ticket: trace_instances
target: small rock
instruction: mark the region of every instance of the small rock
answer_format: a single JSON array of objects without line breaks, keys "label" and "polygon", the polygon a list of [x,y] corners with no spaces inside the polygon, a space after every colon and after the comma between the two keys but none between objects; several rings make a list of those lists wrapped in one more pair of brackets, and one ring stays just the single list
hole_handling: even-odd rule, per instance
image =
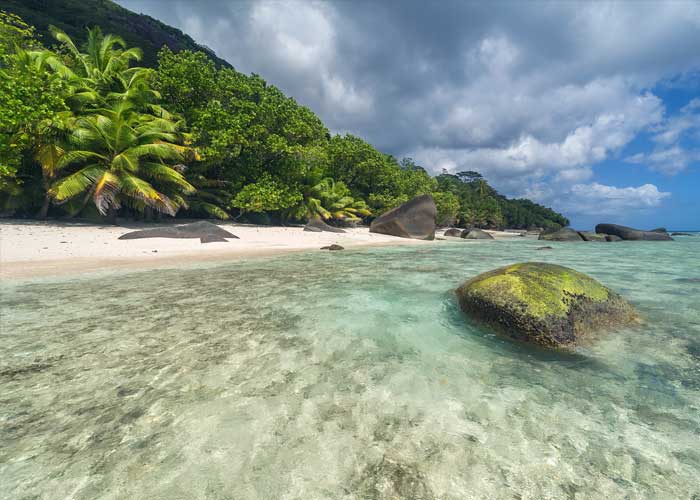
[{"label": "small rock", "polygon": [[605,234],[600,234],[592,232],[586,231],[578,231],[578,233],[584,241],[593,242],[606,242],[607,240]]},{"label": "small rock", "polygon": [[489,239],[493,240],[495,238],[491,234],[484,231],[480,229],[472,229],[467,232],[463,232],[461,237],[465,239]]},{"label": "small rock", "polygon": [[156,253],[159,251],[157,250],[152,250],[152,253]]},{"label": "small rock", "polygon": [[460,237],[462,233],[463,230],[456,228],[449,228],[444,232],[444,236],[455,237]]},{"label": "small rock", "polygon": [[542,247],[538,247],[537,250],[550,250],[554,248],[550,246],[544,246]]},{"label": "small rock", "polygon": [[321,247],[321,250],[327,250],[331,251],[344,250],[344,247],[341,246],[336,244],[332,244],[332,245]]},{"label": "small rock", "polygon": [[340,228],[334,227],[327,224],[319,218],[311,218],[308,222],[304,227],[303,231],[316,232],[326,232],[341,233],[345,233],[346,231]]},{"label": "small rock", "polygon": [[539,240],[560,241],[583,241],[583,239],[579,233],[573,229],[569,227],[565,227],[560,229],[553,232],[545,233],[541,233],[538,238]]}]

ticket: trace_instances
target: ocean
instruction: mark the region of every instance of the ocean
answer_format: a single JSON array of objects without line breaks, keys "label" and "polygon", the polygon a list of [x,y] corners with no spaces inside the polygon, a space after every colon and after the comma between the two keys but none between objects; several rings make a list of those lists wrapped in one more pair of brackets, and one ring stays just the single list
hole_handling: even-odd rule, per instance
[{"label": "ocean", "polygon": [[[439,245],[304,253],[167,270],[109,273],[81,277],[7,282],[0,289],[0,498],[209,499],[699,499],[700,489],[700,235],[676,237],[674,242],[562,243],[521,238],[482,242],[443,242]],[[575,353],[548,352],[507,340],[470,321],[460,311],[452,290],[477,273],[525,260],[556,263],[587,273],[627,298],[641,312],[642,324],[614,331]]]}]

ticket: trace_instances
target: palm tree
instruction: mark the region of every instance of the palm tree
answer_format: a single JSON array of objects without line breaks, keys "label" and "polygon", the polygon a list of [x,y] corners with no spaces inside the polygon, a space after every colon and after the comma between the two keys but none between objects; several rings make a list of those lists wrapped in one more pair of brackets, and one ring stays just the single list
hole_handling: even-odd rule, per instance
[{"label": "palm tree", "polygon": [[180,138],[178,132],[179,123],[166,118],[135,112],[130,101],[123,101],[93,114],[77,118],[66,148],[56,165],[58,170],[73,168],[73,172],[54,183],[48,193],[57,204],[64,203],[80,195],[84,196],[80,210],[92,199],[100,214],[113,216],[123,203],[127,204],[140,211],[148,208],[174,216],[179,206],[187,206],[184,197],[195,189],[183,176],[184,167],[181,163],[190,152],[189,148],[176,144]]},{"label": "palm tree", "polygon": [[306,219],[319,218],[327,220],[333,220],[353,222],[359,221],[363,217],[372,214],[365,202],[361,200],[356,200],[350,195],[350,191],[344,183],[335,181],[330,178],[324,178],[317,182],[313,182],[313,175],[309,180],[312,181],[301,189],[303,197],[299,204],[288,211],[286,216],[297,219]]},{"label": "palm tree", "polygon": [[99,27],[88,29],[87,53],[80,52],[70,36],[52,25],[50,29],[55,38],[65,49],[67,55],[63,56],[44,50],[44,60],[54,71],[68,81],[73,89],[72,94],[67,100],[73,110],[86,111],[121,100],[139,101],[142,105],[150,103],[159,98],[158,93],[149,88],[145,81],[152,70],[140,67],[129,68],[131,61],[140,61],[142,54],[139,48],[127,48],[123,38],[111,34],[103,35]]}]

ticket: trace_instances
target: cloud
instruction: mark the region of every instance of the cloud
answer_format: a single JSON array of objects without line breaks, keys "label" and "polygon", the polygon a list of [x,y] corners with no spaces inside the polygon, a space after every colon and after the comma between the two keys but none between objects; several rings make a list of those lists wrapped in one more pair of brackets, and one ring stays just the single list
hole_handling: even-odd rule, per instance
[{"label": "cloud", "polygon": [[647,166],[652,170],[670,175],[674,175],[684,171],[696,162],[700,161],[700,148],[686,147],[684,143],[688,138],[694,135],[700,137],[700,98],[694,98],[685,106],[681,109],[679,114],[666,119],[653,128],[653,134],[652,139],[656,146],[650,153],[638,153],[625,159],[628,162]]},{"label": "cloud", "polygon": [[568,189],[560,190],[548,184],[535,185],[528,190],[526,194],[533,199],[546,203],[555,203],[562,207],[571,215],[601,215],[618,216],[622,213],[628,213],[632,211],[643,211],[660,206],[665,198],[672,195],[668,192],[661,192],[654,184],[646,184],[636,187],[625,187],[621,188],[593,182],[588,184],[575,184]]}]

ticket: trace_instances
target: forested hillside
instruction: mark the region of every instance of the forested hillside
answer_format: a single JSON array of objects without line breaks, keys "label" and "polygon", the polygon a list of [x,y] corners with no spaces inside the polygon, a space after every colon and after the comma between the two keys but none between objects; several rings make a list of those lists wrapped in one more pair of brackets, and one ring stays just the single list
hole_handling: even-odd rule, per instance
[{"label": "forested hillside", "polygon": [[[409,157],[400,160],[383,153],[359,137],[333,135],[310,109],[305,108],[257,75],[245,75],[216,62],[210,53],[194,50],[173,50],[167,45],[154,52],[153,41],[142,50],[122,38],[124,10],[106,1],[62,2],[78,10],[87,22],[93,18],[83,9],[92,4],[96,20],[105,21],[112,34],[95,27],[75,37],[60,28],[71,9],[48,9],[39,13],[26,6],[46,3],[36,1],[23,3],[29,18],[58,19],[47,40],[16,15],[2,14],[0,21],[0,201],[3,214],[35,216],[153,217],[161,214],[271,222],[303,221],[315,216],[339,225],[367,220],[420,194],[432,194],[438,207],[439,223],[483,227],[555,227],[569,223],[563,216],[528,200],[509,200],[495,191],[476,170],[432,177]],[[152,69],[142,65],[147,60],[156,61]]]},{"label": "forested hillside", "polygon": [[132,12],[108,0],[1,0],[0,9],[18,15],[28,24],[35,27],[37,36],[45,45],[49,46],[55,43],[48,26],[56,26],[66,33],[80,46],[87,42],[87,28],[98,26],[106,33],[115,33],[125,40],[128,46],[141,48],[143,52],[142,66],[153,67],[157,64],[157,53],[164,45],[177,52],[184,50],[203,51],[219,66],[229,66],[227,62],[217,57],[209,48],[199,45],[189,36],[178,29],[167,25],[149,16]]}]

